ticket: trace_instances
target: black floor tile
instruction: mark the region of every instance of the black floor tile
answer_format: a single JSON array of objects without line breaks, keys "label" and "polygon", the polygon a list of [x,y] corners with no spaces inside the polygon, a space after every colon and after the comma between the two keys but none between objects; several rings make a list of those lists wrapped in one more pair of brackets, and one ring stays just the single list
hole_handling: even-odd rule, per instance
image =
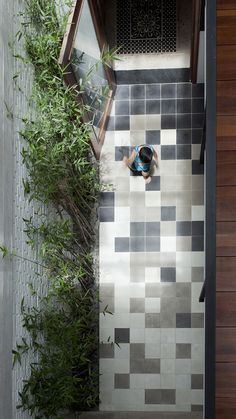
[{"label": "black floor tile", "polygon": [[130,329],[128,328],[115,328],[115,343],[129,343],[130,341]]},{"label": "black floor tile", "polygon": [[151,85],[147,85],[146,88],[146,99],[159,99],[160,97],[160,84],[153,84]]},{"label": "black floor tile", "polygon": [[192,173],[193,175],[204,174],[204,165],[202,164],[200,164],[199,160],[192,160]]},{"label": "black floor tile", "polygon": [[204,236],[192,236],[192,251],[204,251]]},{"label": "black floor tile", "polygon": [[99,218],[100,222],[114,222],[114,207],[103,207],[99,208]]},{"label": "black floor tile", "polygon": [[160,131],[158,130],[150,130],[146,131],[146,144],[152,144],[150,145],[160,144]]},{"label": "black floor tile", "polygon": [[114,205],[114,192],[101,192],[100,195],[100,207],[113,207]]},{"label": "black floor tile", "polygon": [[191,236],[192,228],[191,221],[177,221],[176,224],[176,235],[179,236]]},{"label": "black floor tile", "polygon": [[143,100],[131,100],[131,109],[130,111],[131,115],[141,115],[145,114],[145,101]]},{"label": "black floor tile", "polygon": [[189,114],[177,114],[177,129],[184,129],[191,128],[191,113]]},{"label": "black floor tile", "polygon": [[161,282],[176,282],[176,268],[170,267],[161,267]]},{"label": "black floor tile", "polygon": [[146,103],[146,114],[160,114],[160,100],[147,100]]},{"label": "black floor tile", "polygon": [[202,139],[203,129],[192,129],[192,144],[200,144]]},{"label": "black floor tile", "polygon": [[150,183],[145,185],[146,191],[160,191],[160,176],[153,176],[151,181]]},{"label": "black floor tile", "polygon": [[177,113],[180,114],[185,113],[183,114],[191,113],[191,99],[178,99],[177,102]]},{"label": "black floor tile", "polygon": [[199,114],[195,113],[197,114],[192,114],[192,128],[197,128],[199,129],[203,128],[204,122],[204,114],[202,113],[203,114]]},{"label": "black floor tile", "polygon": [[186,159],[191,159],[191,145],[177,145],[177,159],[181,160]]},{"label": "black floor tile", "polygon": [[176,313],[176,327],[179,328],[191,328],[191,313]]},{"label": "black floor tile", "polygon": [[204,84],[200,84],[202,83],[198,84],[192,84],[192,97],[204,97]]},{"label": "black floor tile", "polygon": [[176,129],[176,115],[161,115],[161,129]]},{"label": "black floor tile", "polygon": [[193,98],[192,101],[192,113],[204,113],[204,100],[202,97],[201,99],[197,98]]},{"label": "black floor tile", "polygon": [[176,146],[172,145],[165,145],[161,146],[161,159],[164,160],[175,160],[176,158]]},{"label": "black floor tile", "polygon": [[115,96],[115,100],[120,100],[129,99],[130,95],[130,86],[128,85],[118,85],[116,91]]},{"label": "black floor tile", "polygon": [[175,114],[176,112],[176,100],[174,99],[162,99],[161,102],[161,114]]},{"label": "black floor tile", "polygon": [[125,100],[118,100],[120,101],[115,101],[115,115],[129,115],[130,111],[129,102],[128,100],[124,101]]},{"label": "black floor tile", "polygon": [[129,130],[130,128],[130,117],[128,116],[116,116],[115,119],[115,130]]},{"label": "black floor tile", "polygon": [[177,98],[191,98],[191,83],[178,83],[177,86]]},{"label": "black floor tile", "polygon": [[174,83],[170,83],[172,84],[162,84],[161,87],[161,98],[175,98],[176,96],[176,84]]},{"label": "black floor tile", "polygon": [[132,85],[131,88],[131,99],[144,99],[145,97],[145,86],[143,85]]},{"label": "black floor tile", "polygon": [[192,224],[192,235],[204,235],[204,221],[193,221]]},{"label": "black floor tile", "polygon": [[177,133],[176,140],[177,144],[191,144],[191,129],[177,129]]}]

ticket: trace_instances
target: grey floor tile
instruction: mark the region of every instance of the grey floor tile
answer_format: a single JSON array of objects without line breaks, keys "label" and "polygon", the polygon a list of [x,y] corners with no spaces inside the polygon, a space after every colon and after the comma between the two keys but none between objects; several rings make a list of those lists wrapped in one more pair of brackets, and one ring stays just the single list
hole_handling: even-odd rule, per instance
[{"label": "grey floor tile", "polygon": [[175,282],[176,280],[176,268],[168,267],[161,267],[161,282]]},{"label": "grey floor tile", "polygon": [[114,283],[100,283],[99,288],[99,292],[100,296],[105,297],[113,297],[114,299]]},{"label": "grey floor tile", "polygon": [[144,364],[145,373],[148,374],[160,374],[160,359],[145,359]]},{"label": "grey floor tile", "polygon": [[176,100],[174,99],[162,99],[161,102],[161,113],[164,114],[175,114],[176,112]]},{"label": "grey floor tile", "polygon": [[104,312],[105,309],[113,313],[115,311],[114,302],[114,297],[106,296],[102,295],[101,300],[99,304],[100,312]]},{"label": "grey floor tile", "polygon": [[146,144],[152,144],[150,145],[160,144],[160,130],[149,130],[147,131],[146,132]]},{"label": "grey floor tile", "polygon": [[145,344],[143,343],[131,343],[130,346],[130,359],[144,359],[145,357]]},{"label": "grey floor tile", "polygon": [[177,98],[191,98],[191,83],[177,83]]},{"label": "grey floor tile", "polygon": [[143,298],[130,298],[130,313],[144,313],[145,311],[145,299]]},{"label": "grey floor tile", "polygon": [[177,146],[177,156],[176,156],[178,160],[182,160],[191,159],[191,145],[179,144]]},{"label": "grey floor tile", "polygon": [[127,237],[116,237],[115,240],[115,252],[129,252],[130,250],[130,239]]},{"label": "grey floor tile", "polygon": [[145,223],[143,222],[131,222],[130,225],[130,235],[133,236],[145,236]]},{"label": "grey floor tile", "polygon": [[201,374],[192,374],[191,377],[191,388],[194,389],[202,389],[203,387],[203,375]]},{"label": "grey floor tile", "polygon": [[178,284],[174,283],[162,282],[161,285],[161,297],[175,297],[176,295],[176,285]]},{"label": "grey floor tile", "polygon": [[179,328],[191,328],[191,313],[176,313],[176,327]]},{"label": "grey floor tile", "polygon": [[146,103],[146,114],[160,114],[160,101],[158,100],[147,100]]},{"label": "grey floor tile", "polygon": [[114,344],[106,343],[101,343],[99,347],[99,354],[100,358],[114,358]]},{"label": "grey floor tile", "polygon": [[181,114],[182,113],[187,113],[191,112],[191,99],[183,98],[185,99],[177,99],[177,113]]},{"label": "grey floor tile", "polygon": [[146,99],[159,99],[160,97],[160,84],[149,84],[151,85],[146,85]]},{"label": "grey floor tile", "polygon": [[174,145],[162,145],[161,148],[161,156],[162,160],[175,160],[176,158],[176,146]]},{"label": "grey floor tile", "polygon": [[155,237],[147,236],[146,239],[146,252],[159,252],[160,250],[160,238],[159,236]]},{"label": "grey floor tile", "polygon": [[191,283],[176,283],[176,297],[185,298],[191,298]]},{"label": "grey floor tile", "polygon": [[172,99],[176,97],[177,91],[175,82],[170,84],[161,84],[161,98],[170,98]]},{"label": "grey floor tile", "polygon": [[176,312],[179,313],[190,313],[191,311],[191,301],[189,297],[177,297],[176,300]]},{"label": "grey floor tile", "polygon": [[176,395],[176,391],[172,389],[162,389],[161,392],[161,404],[166,404],[164,405],[171,404],[175,404]]},{"label": "grey floor tile", "polygon": [[160,314],[158,313],[146,313],[145,316],[145,328],[159,328],[160,326]]},{"label": "grey floor tile", "polygon": [[176,219],[176,207],[174,206],[162,206],[161,209],[161,221],[175,221]]},{"label": "grey floor tile", "polygon": [[162,284],[158,283],[146,283],[145,286],[145,297],[149,298],[160,297],[161,295],[161,290]]},{"label": "grey floor tile", "polygon": [[145,238],[140,236],[141,237],[137,237],[133,236],[134,237],[130,237],[130,252],[143,252],[145,249]]},{"label": "grey floor tile", "polygon": [[192,328],[203,328],[204,326],[204,313],[192,313],[191,316],[191,320]]},{"label": "grey floor tile", "polygon": [[[191,411],[194,412],[203,412],[203,405],[191,405]],[[197,418],[202,419],[202,416],[200,416],[195,419],[199,419]]]},{"label": "grey floor tile", "polygon": [[145,281],[145,268],[144,266],[140,266],[132,265],[131,263],[130,270],[130,282],[136,282],[141,283]]},{"label": "grey floor tile", "polygon": [[202,267],[192,267],[192,282],[203,282],[204,280],[204,268]]},{"label": "grey floor tile", "polygon": [[161,404],[161,390],[159,389],[146,389],[145,392],[145,404]]},{"label": "grey floor tile", "polygon": [[146,222],[146,236],[156,236],[160,235],[160,222]]},{"label": "grey floor tile", "polygon": [[191,357],[191,344],[181,343],[177,343],[176,346],[176,358],[179,359],[190,359]]},{"label": "grey floor tile", "polygon": [[137,374],[144,374],[146,373],[145,368],[145,364],[144,359],[136,358],[131,358],[130,361],[130,373]]},{"label": "grey floor tile", "polygon": [[146,191],[160,191],[160,176],[152,176],[151,182],[145,185]]},{"label": "grey floor tile", "polygon": [[130,375],[128,374],[115,374],[114,377],[114,388],[117,389],[126,389],[130,388]]},{"label": "grey floor tile", "polygon": [[188,145],[186,144],[191,144],[191,129],[178,129],[177,131],[177,135],[176,139],[177,145],[179,144],[183,144]]},{"label": "grey floor tile", "polygon": [[144,99],[145,97],[145,87],[144,85],[140,85],[136,84],[138,85],[131,85],[131,99]]},{"label": "grey floor tile", "polygon": [[145,101],[143,100],[131,100],[131,109],[130,111],[131,115],[144,115],[145,113]]},{"label": "grey floor tile", "polygon": [[177,236],[191,236],[192,232],[192,225],[190,221],[177,221],[176,224],[176,232]]},{"label": "grey floor tile", "polygon": [[101,192],[100,195],[100,207],[113,207],[114,205],[114,192]]},{"label": "grey floor tile", "polygon": [[162,115],[161,118],[161,129],[176,129],[176,115],[174,114],[172,115]]},{"label": "grey floor tile", "polygon": [[115,328],[115,342],[118,343],[129,343],[130,339],[130,329],[128,328]]},{"label": "grey floor tile", "polygon": [[99,210],[99,218],[100,222],[114,222],[114,207],[100,207]]},{"label": "grey floor tile", "polygon": [[191,128],[191,114],[177,114],[177,129],[187,129]]},{"label": "grey floor tile", "polygon": [[115,100],[122,100],[129,99],[130,91],[130,86],[128,85],[117,85],[117,87],[115,95]]},{"label": "grey floor tile", "polygon": [[126,131],[130,129],[130,117],[128,116],[116,116],[115,119],[115,130],[126,130]]},{"label": "grey floor tile", "polygon": [[129,109],[129,101],[127,100],[118,100],[120,101],[115,101],[115,114],[118,115],[129,115],[130,110]]}]

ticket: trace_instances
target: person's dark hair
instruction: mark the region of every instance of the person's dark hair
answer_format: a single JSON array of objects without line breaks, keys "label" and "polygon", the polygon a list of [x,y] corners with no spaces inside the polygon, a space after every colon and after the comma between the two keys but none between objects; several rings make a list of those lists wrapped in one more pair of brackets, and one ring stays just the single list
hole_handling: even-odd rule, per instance
[{"label": "person's dark hair", "polygon": [[153,155],[153,154],[152,150],[148,147],[144,147],[146,146],[142,147],[141,148],[139,151],[139,156],[140,158],[143,163],[150,163],[152,159]]}]

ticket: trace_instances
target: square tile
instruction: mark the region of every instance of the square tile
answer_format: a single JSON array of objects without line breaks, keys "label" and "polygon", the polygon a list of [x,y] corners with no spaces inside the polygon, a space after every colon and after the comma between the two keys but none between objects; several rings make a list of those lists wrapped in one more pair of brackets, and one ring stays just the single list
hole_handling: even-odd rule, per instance
[{"label": "square tile", "polygon": [[128,207],[115,207],[115,221],[118,222],[129,221],[130,219],[130,208]]},{"label": "square tile", "polygon": [[172,129],[167,129],[165,130],[161,130],[161,145],[175,145],[176,143],[176,130]]},{"label": "square tile", "polygon": [[155,144],[160,144],[160,130],[147,130],[146,133],[146,144],[154,145]]},{"label": "square tile", "polygon": [[130,128],[130,117],[128,116],[116,116],[115,119],[115,130],[129,130]]},{"label": "square tile", "polygon": [[204,165],[199,162],[199,160],[193,160],[192,163],[192,173],[193,175],[197,175],[204,174]]},{"label": "square tile", "polygon": [[[145,205],[148,207],[155,207],[160,206],[161,200],[161,195],[160,191],[147,191],[145,194]],[[137,211],[137,208],[136,209]]]},{"label": "square tile", "polygon": [[177,141],[176,139],[177,144],[185,144],[183,145],[191,144],[191,129],[177,129]]},{"label": "square tile", "polygon": [[151,182],[145,185],[146,187],[146,191],[160,191],[160,176],[152,176],[151,181]]},{"label": "square tile", "polygon": [[185,113],[187,114],[177,114],[177,129],[184,129],[191,128],[191,116],[190,112],[189,114]]},{"label": "square tile", "polygon": [[145,249],[145,238],[140,236],[141,237],[137,237],[133,236],[134,237],[130,237],[130,252],[143,252]]},{"label": "square tile", "polygon": [[191,328],[191,313],[176,313],[176,327],[179,328]]},{"label": "square tile", "polygon": [[177,83],[177,98],[191,98],[191,83]]},{"label": "square tile", "polygon": [[172,99],[176,97],[176,84],[172,83],[170,84],[161,84],[161,97],[164,98],[170,98]]},{"label": "square tile", "polygon": [[176,219],[176,207],[172,206],[162,206],[161,209],[161,221],[175,221]]},{"label": "square tile", "polygon": [[145,236],[145,223],[143,222],[131,222],[130,225],[130,235],[133,236]]},{"label": "square tile", "polygon": [[145,282],[147,283],[160,282],[160,268],[154,267],[146,267],[145,270]]},{"label": "square tile", "polygon": [[[156,298],[152,297],[154,298],[145,298],[145,313],[160,313],[160,298]],[[147,329],[146,330],[147,332]]]},{"label": "square tile", "polygon": [[99,208],[99,218],[100,222],[114,222],[114,207],[110,208],[111,207],[103,207]]},{"label": "square tile", "polygon": [[176,250],[176,237],[161,237],[161,252],[175,252]]},{"label": "square tile", "polygon": [[121,100],[119,101],[115,101],[115,115],[129,115],[129,101],[127,100]]},{"label": "square tile", "polygon": [[130,248],[130,239],[127,237],[116,237],[115,240],[115,252],[129,252]]},{"label": "square tile", "polygon": [[136,131],[132,130],[131,132],[130,130],[130,142],[131,146],[139,145],[140,144],[144,144],[145,142],[145,131]]},{"label": "square tile", "polygon": [[129,343],[130,339],[130,329],[128,328],[115,328],[115,342],[118,343]]},{"label": "square tile", "polygon": [[147,222],[151,222],[160,221],[160,207],[146,207],[145,210],[145,218]]},{"label": "square tile", "polygon": [[161,354],[161,350],[160,341],[159,343],[155,342],[157,343],[145,343],[145,358],[151,359],[155,359],[160,358]]},{"label": "square tile", "polygon": [[120,100],[129,99],[129,93],[130,95],[129,89],[129,85],[117,85],[115,96],[115,100]]},{"label": "square tile", "polygon": [[158,297],[158,299],[161,295],[161,284],[157,282],[158,283],[152,282],[154,283],[146,283],[145,286],[145,297],[150,298]]},{"label": "square tile", "polygon": [[146,313],[145,316],[145,328],[159,328],[160,326],[160,314],[158,313]]},{"label": "square tile", "polygon": [[192,232],[192,225],[190,221],[177,221],[176,224],[176,232],[177,236],[191,236]]},{"label": "square tile", "polygon": [[137,282],[141,283],[144,282],[145,274],[145,267],[143,266],[133,266],[131,263],[130,272],[130,282]]},{"label": "square tile", "polygon": [[146,116],[146,130],[160,130],[161,128],[161,116],[158,114],[153,115],[155,114],[149,115],[151,114],[147,115]]},{"label": "square tile", "polygon": [[144,99],[145,97],[145,87],[146,86],[142,85],[136,84],[138,85],[131,85],[131,99]]},{"label": "square tile", "polygon": [[161,114],[175,114],[176,112],[176,101],[172,99],[162,99],[161,102]]},{"label": "square tile", "polygon": [[165,145],[161,146],[161,156],[162,160],[175,160],[176,156],[176,146],[172,145]]},{"label": "square tile", "polygon": [[191,357],[191,344],[183,343],[176,343],[176,358],[179,359],[190,359]]},{"label": "square tile", "polygon": [[115,197],[115,206],[118,207],[129,207],[130,203],[130,193],[128,192],[122,191],[120,192],[116,192]]},{"label": "square tile", "polygon": [[161,117],[161,129],[176,129],[177,123],[176,119],[176,115],[175,114],[169,115],[171,114],[165,115],[162,114]]},{"label": "square tile", "polygon": [[130,375],[128,374],[115,374],[114,377],[114,388],[117,389],[126,389],[130,388]]},{"label": "square tile", "polygon": [[192,224],[192,235],[197,235],[197,236],[201,235],[200,236],[204,235],[204,221],[193,221]]},{"label": "square tile", "polygon": [[161,282],[176,282],[176,268],[168,267],[161,267]]},{"label": "square tile", "polygon": [[191,99],[177,99],[177,113],[180,114],[186,114],[191,112]]},{"label": "square tile", "polygon": [[198,83],[196,84],[192,84],[192,97],[202,97],[203,99],[204,95],[204,84],[202,83]]},{"label": "square tile", "polygon": [[133,313],[140,313],[145,312],[145,299],[143,298],[130,298],[130,312]]},{"label": "square tile", "polygon": [[114,131],[115,127],[115,117],[113,116],[109,116],[108,120],[107,129],[106,127],[107,131]]},{"label": "square tile", "polygon": [[144,131],[146,127],[146,116],[144,115],[131,115],[130,118],[130,129],[135,131],[136,130],[142,130]]},{"label": "square tile", "polygon": [[146,85],[146,99],[159,99],[160,97],[160,84],[149,84],[151,85]]},{"label": "square tile", "polygon": [[110,343],[100,343],[99,350],[99,357],[102,358],[114,358],[114,345]]},{"label": "square tile", "polygon": [[204,236],[193,236],[192,239],[192,251],[195,252],[199,252],[204,251]]},{"label": "square tile", "polygon": [[177,158],[178,160],[191,159],[191,145],[177,145]]},{"label": "square tile", "polygon": [[146,239],[146,252],[159,252],[160,250],[160,237],[155,237],[147,236]]},{"label": "square tile", "polygon": [[192,113],[204,113],[204,98],[193,98],[192,101]]},{"label": "square tile", "polygon": [[146,222],[146,236],[159,236],[160,234],[160,222]]},{"label": "square tile", "polygon": [[115,161],[122,161],[124,156],[129,157],[130,155],[130,147],[128,146],[116,146],[115,149]]},{"label": "square tile", "polygon": [[143,100],[131,100],[131,107],[130,111],[131,115],[144,115],[145,113],[145,101]]},{"label": "square tile", "polygon": [[192,114],[192,128],[199,129],[203,128],[204,124],[204,113],[201,114],[197,113],[196,114]]},{"label": "square tile", "polygon": [[201,129],[192,129],[192,144],[201,144],[201,143],[203,132],[202,126]]},{"label": "square tile", "polygon": [[146,114],[160,114],[160,101],[158,100],[146,100]]},{"label": "square tile", "polygon": [[191,377],[191,388],[194,389],[203,389],[203,375],[201,374],[192,374]]},{"label": "square tile", "polygon": [[203,282],[204,280],[204,268],[202,267],[192,267],[192,282]]},{"label": "square tile", "polygon": [[192,328],[204,328],[204,313],[192,313],[191,316],[191,320]]}]

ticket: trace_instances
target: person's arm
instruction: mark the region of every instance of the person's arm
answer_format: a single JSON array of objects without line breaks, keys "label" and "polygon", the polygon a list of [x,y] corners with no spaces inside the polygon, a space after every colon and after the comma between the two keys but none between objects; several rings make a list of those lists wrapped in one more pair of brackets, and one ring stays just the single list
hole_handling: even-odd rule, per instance
[{"label": "person's arm", "polygon": [[132,165],[132,164],[135,159],[136,155],[136,151],[134,150],[133,150],[129,158],[126,157],[126,155],[123,159],[123,161],[128,167],[128,165]]},{"label": "person's arm", "polygon": [[154,149],[153,154],[153,158],[156,165],[157,167],[158,165],[158,156],[156,151]]}]

